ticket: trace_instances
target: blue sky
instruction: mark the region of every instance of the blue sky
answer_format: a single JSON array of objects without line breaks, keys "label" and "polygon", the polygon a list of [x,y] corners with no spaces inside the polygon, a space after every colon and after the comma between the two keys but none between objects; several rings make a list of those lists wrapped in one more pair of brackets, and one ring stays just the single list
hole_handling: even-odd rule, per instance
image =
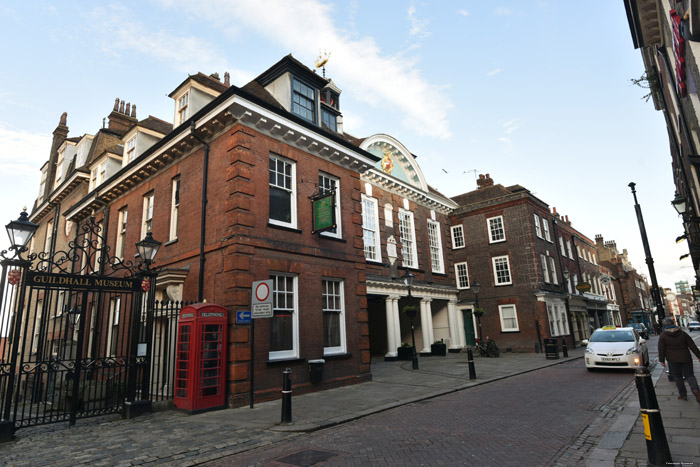
[{"label": "blue sky", "polygon": [[[683,227],[669,201],[674,197],[667,137],[662,114],[641,98],[646,93],[629,82],[644,72],[640,53],[633,48],[622,2],[599,1],[438,2],[314,1],[157,0],[119,3],[15,1],[0,3],[0,41],[4,44],[0,74],[0,222],[16,218],[23,205],[31,207],[38,193],[39,169],[48,157],[51,134],[65,110],[71,136],[96,133],[118,97],[136,105],[139,119],[152,115],[172,122],[174,105],[167,96],[188,74],[230,71],[232,84],[242,86],[289,52],[311,67],[322,49],[331,53],[326,72],[343,91],[340,101],[346,131],[358,137],[387,132],[415,153],[429,183],[450,197],[475,188],[475,173],[490,173],[496,183],[525,186],[572,221],[575,227],[592,239],[597,233],[627,249],[636,268],[647,271],[628,182],[636,182],[659,280],[663,286],[694,278],[690,260],[679,261],[688,244],[674,244]],[[2,234],[0,248],[8,247]]]}]

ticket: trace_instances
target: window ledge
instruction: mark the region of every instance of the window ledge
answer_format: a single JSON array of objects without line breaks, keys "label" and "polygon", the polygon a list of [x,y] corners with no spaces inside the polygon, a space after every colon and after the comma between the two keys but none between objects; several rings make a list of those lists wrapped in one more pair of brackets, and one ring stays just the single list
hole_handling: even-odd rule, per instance
[{"label": "window ledge", "polygon": [[284,226],[268,222],[267,225],[270,228],[272,228],[300,234],[304,232],[303,231],[299,229]]},{"label": "window ledge", "polygon": [[447,277],[448,275],[447,273],[441,272],[432,272],[432,275],[435,276]]},{"label": "window ledge", "polygon": [[340,354],[332,354],[324,355],[323,358],[328,361],[329,360],[335,360],[348,359],[352,357],[352,353],[344,353]]},{"label": "window ledge", "polygon": [[265,363],[269,366],[273,366],[285,364],[298,363],[306,361],[306,359],[304,358],[281,358],[283,359],[279,359],[269,360]]},{"label": "window ledge", "polygon": [[347,240],[343,238],[328,236],[320,234],[319,237],[319,238],[329,240],[343,243],[347,243]]},{"label": "window ledge", "polygon": [[504,333],[520,333],[520,332],[519,328],[518,330],[505,330],[501,331],[502,335]]},{"label": "window ledge", "polygon": [[172,244],[177,243],[178,239],[176,238],[174,239],[164,243],[163,246],[168,246]]}]

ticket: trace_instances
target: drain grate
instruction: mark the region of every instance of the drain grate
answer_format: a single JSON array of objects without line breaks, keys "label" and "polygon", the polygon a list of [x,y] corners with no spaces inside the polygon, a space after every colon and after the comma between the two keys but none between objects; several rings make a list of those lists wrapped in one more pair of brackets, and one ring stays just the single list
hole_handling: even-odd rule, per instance
[{"label": "drain grate", "polygon": [[337,456],[338,454],[330,451],[310,450],[306,450],[291,454],[278,458],[277,457],[276,461],[300,467],[309,467]]}]

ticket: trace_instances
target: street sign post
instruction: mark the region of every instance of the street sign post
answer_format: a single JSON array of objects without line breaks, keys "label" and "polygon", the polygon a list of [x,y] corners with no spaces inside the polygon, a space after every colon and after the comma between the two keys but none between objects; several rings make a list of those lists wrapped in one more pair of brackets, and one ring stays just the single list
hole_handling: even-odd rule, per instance
[{"label": "street sign post", "polygon": [[255,348],[254,349],[255,337],[255,319],[266,318],[271,318],[274,316],[273,307],[273,280],[254,281],[252,284],[251,310],[248,315],[251,322],[251,371],[250,398],[250,408],[254,408],[254,370],[255,366],[254,362]]}]

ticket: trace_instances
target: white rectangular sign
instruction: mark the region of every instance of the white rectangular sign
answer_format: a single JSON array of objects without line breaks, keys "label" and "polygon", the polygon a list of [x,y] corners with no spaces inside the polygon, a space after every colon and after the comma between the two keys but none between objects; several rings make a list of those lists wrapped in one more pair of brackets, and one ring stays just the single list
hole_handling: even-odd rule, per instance
[{"label": "white rectangular sign", "polygon": [[266,318],[270,318],[274,316],[273,307],[273,279],[268,280],[258,281],[253,282],[252,287],[251,314],[251,319]]}]

